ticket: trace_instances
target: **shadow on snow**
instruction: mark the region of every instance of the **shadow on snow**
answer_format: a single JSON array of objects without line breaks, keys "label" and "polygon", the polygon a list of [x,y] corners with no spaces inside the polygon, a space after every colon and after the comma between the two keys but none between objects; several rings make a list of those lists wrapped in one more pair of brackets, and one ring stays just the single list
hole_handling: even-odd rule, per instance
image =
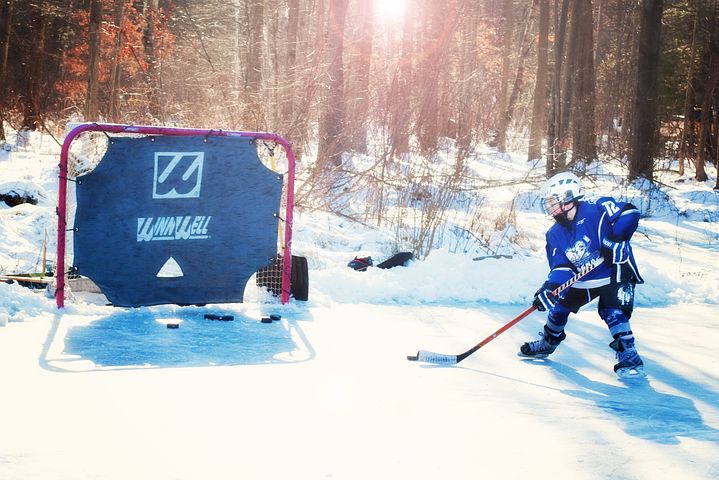
[{"label": "shadow on snow", "polygon": [[719,430],[706,425],[692,400],[685,397],[659,392],[652,387],[650,378],[631,378],[623,380],[624,386],[616,386],[589,379],[569,366],[544,360],[557,373],[573,383],[580,389],[561,389],[562,394],[594,402],[598,408],[615,417],[627,434],[662,444],[679,444],[679,437],[683,437],[715,442],[719,441]]}]

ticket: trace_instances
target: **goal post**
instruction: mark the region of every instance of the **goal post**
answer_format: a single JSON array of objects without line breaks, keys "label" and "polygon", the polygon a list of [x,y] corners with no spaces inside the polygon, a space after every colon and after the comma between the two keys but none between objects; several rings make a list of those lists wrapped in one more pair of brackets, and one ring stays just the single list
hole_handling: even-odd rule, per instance
[{"label": "goal post", "polygon": [[[242,301],[242,294],[226,277],[236,266],[244,289],[247,271],[281,258],[281,304],[290,300],[292,269],[291,243],[294,201],[295,155],[288,141],[275,133],[93,123],[82,123],[70,129],[62,144],[59,168],[56,285],[55,297],[58,309],[64,307],[68,270],[66,263],[68,232],[72,232],[75,252],[82,266],[72,265],[75,273],[101,276],[105,258],[124,258],[137,264],[115,270],[110,260],[109,274],[96,282],[100,288],[117,289],[118,306],[157,305],[167,303],[217,303]],[[87,174],[72,171],[70,161],[73,142],[93,133],[107,137],[109,146],[94,170]],[[256,148],[257,142],[267,142],[284,148],[286,162],[281,175],[261,162]],[[92,209],[78,201],[78,217],[68,226],[68,182],[75,182],[77,200],[91,198]],[[193,285],[193,275],[206,277],[207,284]],[[157,287],[157,297],[148,296],[143,291]],[[124,291],[124,283],[136,285],[134,291]],[[107,209],[107,215],[96,214],[94,207]],[[227,275],[214,276],[223,267]],[[137,273],[139,267],[153,271]],[[274,245],[268,245],[270,238],[274,239]]]}]

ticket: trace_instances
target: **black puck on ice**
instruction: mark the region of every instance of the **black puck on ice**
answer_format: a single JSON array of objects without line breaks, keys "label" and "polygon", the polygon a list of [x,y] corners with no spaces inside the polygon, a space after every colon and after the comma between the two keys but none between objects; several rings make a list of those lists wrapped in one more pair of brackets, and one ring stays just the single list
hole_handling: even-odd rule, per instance
[{"label": "black puck on ice", "polygon": [[177,329],[179,328],[179,324],[177,323],[167,323],[166,326],[169,329]]},{"label": "black puck on ice", "polygon": [[235,316],[231,315],[221,315],[209,314],[205,314],[204,317],[205,319],[210,320],[229,321],[233,321]]},{"label": "black puck on ice", "polygon": [[276,314],[272,314],[268,317],[273,321],[277,321],[282,319],[281,315]]},{"label": "black puck on ice", "polygon": [[272,323],[272,319],[269,317],[262,317],[261,320],[262,323]]}]

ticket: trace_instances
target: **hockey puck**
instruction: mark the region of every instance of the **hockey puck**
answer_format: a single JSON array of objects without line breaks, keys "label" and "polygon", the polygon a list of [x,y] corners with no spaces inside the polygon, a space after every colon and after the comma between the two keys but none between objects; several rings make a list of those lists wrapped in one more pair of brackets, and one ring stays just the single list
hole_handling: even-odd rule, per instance
[{"label": "hockey puck", "polygon": [[221,315],[209,314],[205,314],[204,317],[205,319],[210,320],[226,321],[230,321],[234,320],[234,316],[232,315]]},{"label": "hockey puck", "polygon": [[272,314],[268,317],[273,321],[278,321],[282,319],[281,315],[276,314]]},{"label": "hockey puck", "polygon": [[261,322],[264,323],[272,323],[272,319],[269,317],[262,317]]},{"label": "hockey puck", "polygon": [[177,329],[179,328],[179,324],[177,323],[167,323],[166,326],[169,329]]}]

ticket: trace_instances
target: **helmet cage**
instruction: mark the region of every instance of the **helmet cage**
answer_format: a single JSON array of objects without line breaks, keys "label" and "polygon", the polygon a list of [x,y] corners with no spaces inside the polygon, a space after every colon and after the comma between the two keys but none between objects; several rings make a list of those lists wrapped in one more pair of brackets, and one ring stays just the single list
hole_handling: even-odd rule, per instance
[{"label": "helmet cage", "polygon": [[570,189],[560,198],[560,194],[553,193],[543,198],[542,203],[543,209],[545,213],[553,217],[570,210],[571,206],[573,206],[576,199]]},{"label": "helmet cage", "polygon": [[548,180],[543,188],[542,197],[542,207],[545,213],[553,217],[555,217],[569,211],[578,200],[584,197],[584,190],[580,180],[577,176],[570,172],[564,172],[556,175]]}]

